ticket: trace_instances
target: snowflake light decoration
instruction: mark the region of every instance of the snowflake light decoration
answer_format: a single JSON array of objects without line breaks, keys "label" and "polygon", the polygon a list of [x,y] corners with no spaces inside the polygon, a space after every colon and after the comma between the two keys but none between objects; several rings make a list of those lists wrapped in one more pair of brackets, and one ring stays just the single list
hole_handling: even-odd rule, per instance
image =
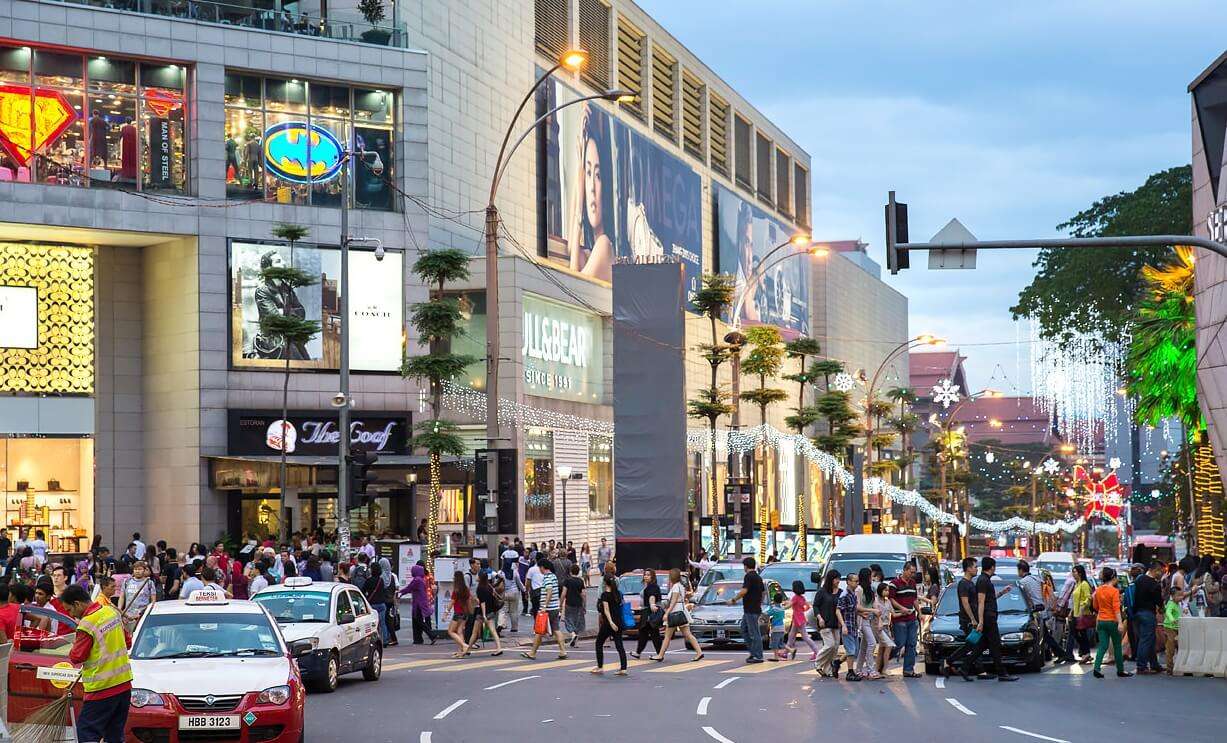
[{"label": "snowflake light decoration", "polygon": [[991,464],[995,462],[995,455],[991,450],[985,454],[985,462]]},{"label": "snowflake light decoration", "polygon": [[1109,468],[1112,470],[1116,470],[1120,468],[1122,463],[1121,459],[1118,457],[1112,457],[1109,461]]},{"label": "snowflake light decoration", "polygon": [[856,380],[852,375],[846,372],[841,372],[832,379],[831,387],[837,391],[842,392],[849,392],[856,386]]},{"label": "snowflake light decoration", "polygon": [[1044,461],[1041,465],[1044,471],[1050,476],[1055,475],[1058,471],[1060,467],[1059,463],[1051,457]]},{"label": "snowflake light decoration", "polygon": [[957,387],[948,378],[942,380],[931,389],[933,402],[942,404],[943,409],[948,409],[951,404],[959,403],[960,395]]}]

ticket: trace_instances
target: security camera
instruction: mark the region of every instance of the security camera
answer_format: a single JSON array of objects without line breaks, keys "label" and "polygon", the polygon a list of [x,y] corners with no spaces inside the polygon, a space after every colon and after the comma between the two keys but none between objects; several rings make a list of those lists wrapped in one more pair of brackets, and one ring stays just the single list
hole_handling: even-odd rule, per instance
[{"label": "security camera", "polygon": [[381,245],[379,245],[375,248],[374,253],[375,259],[378,261],[382,261],[386,254],[385,248]]},{"label": "security camera", "polygon": [[335,408],[340,408],[345,406],[347,401],[347,396],[341,392],[336,392],[331,399],[331,405]]}]

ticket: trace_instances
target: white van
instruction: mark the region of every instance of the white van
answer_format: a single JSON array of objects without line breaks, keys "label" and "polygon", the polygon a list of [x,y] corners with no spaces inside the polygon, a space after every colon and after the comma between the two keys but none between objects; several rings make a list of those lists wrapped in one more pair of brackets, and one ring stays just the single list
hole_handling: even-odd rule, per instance
[{"label": "white van", "polygon": [[905,563],[912,562],[922,573],[939,565],[937,552],[930,539],[907,535],[885,534],[854,534],[840,539],[828,559],[823,572],[833,569],[838,570],[842,580],[845,575],[858,573],[860,569],[876,564],[882,568],[885,579],[889,580],[901,573]]}]

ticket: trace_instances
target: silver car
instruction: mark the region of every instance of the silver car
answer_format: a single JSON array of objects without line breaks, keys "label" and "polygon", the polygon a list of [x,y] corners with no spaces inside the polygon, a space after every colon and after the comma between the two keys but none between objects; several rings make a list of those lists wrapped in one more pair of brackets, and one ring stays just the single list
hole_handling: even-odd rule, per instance
[{"label": "silver car", "polygon": [[[711,584],[700,594],[692,610],[691,631],[699,642],[720,645],[735,643],[744,644],[740,625],[743,613],[740,603],[728,604],[742,588],[742,581],[719,581]],[[765,613],[759,616],[760,633],[766,649],[770,638],[770,626]],[[780,587],[773,582],[767,582],[764,600]]]}]

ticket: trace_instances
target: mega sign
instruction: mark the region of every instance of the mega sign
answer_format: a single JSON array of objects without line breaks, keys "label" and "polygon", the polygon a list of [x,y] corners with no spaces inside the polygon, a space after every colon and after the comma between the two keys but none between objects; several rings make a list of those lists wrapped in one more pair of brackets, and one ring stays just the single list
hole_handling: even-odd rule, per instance
[{"label": "mega sign", "polygon": [[[279,413],[264,411],[230,411],[228,451],[233,455],[267,455],[280,453],[282,432],[285,431],[285,447],[288,454],[312,456],[336,456],[342,437],[335,412],[304,413],[296,411],[283,420]],[[363,415],[351,419],[348,439],[350,447],[383,454],[409,454],[410,413],[389,416]]]},{"label": "mega sign", "polygon": [[62,93],[54,90],[40,89],[33,93],[28,85],[0,85],[0,144],[9,155],[21,165],[27,165],[33,151],[41,151],[61,136],[78,119],[78,114]]},{"label": "mega sign", "polygon": [[343,146],[333,133],[318,125],[309,125],[305,122],[281,122],[265,129],[263,142],[265,162],[269,171],[280,178],[294,182],[315,184],[327,182],[339,174],[343,158]]},{"label": "mega sign", "polygon": [[529,294],[523,294],[523,346],[521,350],[526,388],[530,394],[596,403],[602,402],[603,394],[603,338],[601,320],[595,315],[555,302]]}]

